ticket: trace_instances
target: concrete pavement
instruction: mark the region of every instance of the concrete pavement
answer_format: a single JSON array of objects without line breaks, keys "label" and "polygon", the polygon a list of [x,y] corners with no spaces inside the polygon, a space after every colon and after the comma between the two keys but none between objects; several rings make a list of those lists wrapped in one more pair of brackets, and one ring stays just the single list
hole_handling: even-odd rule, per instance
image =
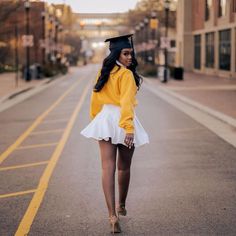
[{"label": "concrete pavement", "polygon": [[38,86],[46,81],[48,81],[48,79],[32,79],[31,81],[27,82],[19,76],[17,80],[16,75],[15,73],[1,73],[0,76],[0,101],[6,99],[14,94],[18,93],[24,90],[28,90],[32,88],[33,87]]},{"label": "concrete pavement", "polygon": [[171,79],[165,84],[161,83],[159,79],[155,78],[146,78],[146,82],[154,88],[156,88],[166,93],[171,96],[205,112],[210,115],[236,128],[236,111],[235,107],[236,95],[236,80],[234,79],[223,78],[214,76],[208,76],[200,74],[192,73],[185,73],[184,80],[180,81]]},{"label": "concrete pavement", "polygon": [[[87,140],[78,133],[89,121],[89,93],[84,101],[80,111],[74,120],[74,112],[86,85],[96,74],[97,68],[88,67],[83,70],[79,69],[76,74],[66,75],[67,79],[62,80],[38,94],[1,113],[0,120],[1,139],[0,144],[0,150],[6,154],[1,156],[3,161],[0,168],[0,203],[1,207],[0,228],[0,235],[13,235],[19,227],[24,229],[30,225],[30,235],[37,236],[45,235],[56,236],[110,235],[108,219],[101,183],[101,171],[98,144],[92,140]],[[133,161],[131,183],[127,203],[128,216],[121,218],[122,235],[133,236],[156,236],[199,235],[203,236],[214,235],[236,235],[235,182],[235,176],[236,165],[235,161],[236,149],[195,120],[197,115],[193,114],[194,118],[179,109],[184,107],[183,102],[180,106],[175,102],[181,102],[156,88],[145,83],[138,94],[139,104],[137,108],[138,117],[150,136],[150,144],[136,149]],[[67,142],[57,160],[54,157],[58,149],[65,140],[65,133]],[[51,163],[55,168],[52,175],[46,175],[51,181],[45,186],[45,174],[51,169]],[[28,220],[24,221],[26,215],[35,211],[38,213]],[[64,97],[64,92],[78,82],[80,83]],[[74,123],[69,136],[68,127],[73,116]],[[37,197],[41,192],[45,193],[41,203]],[[11,152],[3,151],[11,145]],[[45,142],[52,146],[44,146]],[[163,100],[163,94],[168,95]]]},{"label": "concrete pavement", "polygon": [[[234,79],[222,78],[214,76],[209,76],[193,73],[185,73],[183,81],[171,79],[165,84],[161,83],[159,79],[155,78],[146,78],[145,81],[152,86],[161,90],[176,98],[189,104],[233,126],[236,126],[236,111],[235,107],[236,95],[236,80]],[[23,93],[28,93],[35,94],[31,92],[48,83],[53,79],[49,78],[36,80],[35,79],[27,82],[20,77],[17,84],[15,73],[4,73],[0,75],[0,111],[7,108],[12,102],[9,102],[10,99]]]},{"label": "concrete pavement", "polygon": [[18,79],[16,78],[16,74],[14,73],[1,73],[0,76],[0,112],[5,110],[16,104],[41,91],[47,87],[54,79],[60,77],[64,77],[62,76],[58,76],[50,78],[36,79],[32,79],[31,81],[27,82],[22,78],[20,78],[20,74]]}]

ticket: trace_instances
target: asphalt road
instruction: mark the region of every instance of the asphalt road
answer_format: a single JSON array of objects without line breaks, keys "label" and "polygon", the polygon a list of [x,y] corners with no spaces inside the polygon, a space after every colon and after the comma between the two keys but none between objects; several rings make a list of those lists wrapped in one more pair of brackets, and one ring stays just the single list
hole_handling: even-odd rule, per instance
[{"label": "asphalt road", "polygon": [[[98,147],[96,141],[84,139],[79,133],[89,121],[89,100],[92,82],[97,72],[98,66],[91,65],[86,67],[74,69],[63,79],[59,79],[46,89],[9,109],[0,114],[0,235],[4,236],[28,234],[34,236],[59,236],[110,235],[107,212],[101,185],[101,168]],[[131,181],[127,204],[128,215],[121,219],[122,235],[145,235],[149,236],[162,235],[236,235],[236,149],[190,117],[162,99],[143,86],[138,95],[139,104],[137,108],[137,112],[139,119],[150,136],[150,144],[136,149],[133,160]]]}]

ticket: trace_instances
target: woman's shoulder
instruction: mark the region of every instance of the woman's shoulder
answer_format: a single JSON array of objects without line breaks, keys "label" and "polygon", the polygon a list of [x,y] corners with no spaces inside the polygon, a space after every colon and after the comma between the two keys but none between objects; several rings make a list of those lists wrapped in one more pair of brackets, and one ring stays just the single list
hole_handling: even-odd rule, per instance
[{"label": "woman's shoulder", "polygon": [[119,77],[123,76],[132,75],[132,71],[122,66],[118,66],[116,64],[111,72],[112,75],[115,75]]}]

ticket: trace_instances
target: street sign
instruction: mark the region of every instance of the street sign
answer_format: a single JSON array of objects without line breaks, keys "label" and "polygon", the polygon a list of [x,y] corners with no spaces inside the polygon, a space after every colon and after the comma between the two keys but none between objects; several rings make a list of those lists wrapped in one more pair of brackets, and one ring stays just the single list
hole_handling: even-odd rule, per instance
[{"label": "street sign", "polygon": [[160,47],[163,49],[169,49],[170,47],[170,39],[167,37],[161,37],[160,42],[161,40],[160,44],[161,42]]},{"label": "street sign", "polygon": [[158,19],[150,19],[150,28],[153,29],[157,29],[158,27]]},{"label": "street sign", "polygon": [[34,39],[33,35],[23,35],[22,38],[22,43],[23,47],[33,47],[34,45]]}]

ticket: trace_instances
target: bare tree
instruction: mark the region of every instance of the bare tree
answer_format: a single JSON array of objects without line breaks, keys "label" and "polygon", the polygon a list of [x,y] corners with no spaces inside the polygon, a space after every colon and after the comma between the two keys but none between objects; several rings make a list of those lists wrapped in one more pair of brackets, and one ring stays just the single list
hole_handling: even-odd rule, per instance
[{"label": "bare tree", "polygon": [[[159,25],[164,25],[165,23],[165,14],[164,9],[163,0],[142,0],[137,3],[135,10],[130,10],[128,14],[127,23],[131,28],[133,28],[142,21],[145,17],[149,17],[150,18],[152,10],[153,11],[155,11],[157,15],[157,19],[159,20]],[[169,26],[171,27],[175,27],[176,17],[175,6],[175,1],[171,1],[171,5],[169,17]]]}]

